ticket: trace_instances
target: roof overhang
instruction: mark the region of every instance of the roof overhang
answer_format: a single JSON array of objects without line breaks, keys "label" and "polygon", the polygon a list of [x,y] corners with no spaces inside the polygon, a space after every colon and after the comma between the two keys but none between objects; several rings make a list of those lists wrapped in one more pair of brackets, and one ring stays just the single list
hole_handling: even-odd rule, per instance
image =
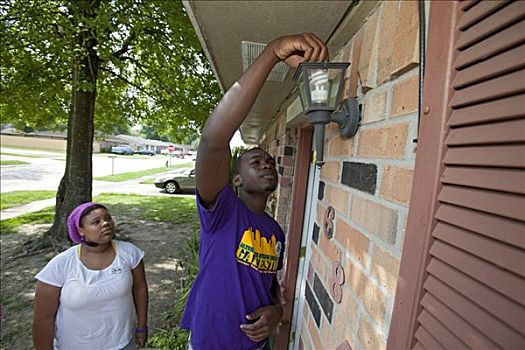
[{"label": "roof overhang", "polygon": [[[183,1],[185,7],[223,92],[229,89],[243,72],[241,45],[242,41],[246,41],[265,44],[280,36],[311,31],[327,42],[331,57],[349,40],[379,1],[354,1]],[[248,144],[258,144],[266,128],[274,117],[291,103],[295,88],[292,78],[294,71],[288,71],[285,81],[267,81],[247,118],[240,129],[243,140]]]}]

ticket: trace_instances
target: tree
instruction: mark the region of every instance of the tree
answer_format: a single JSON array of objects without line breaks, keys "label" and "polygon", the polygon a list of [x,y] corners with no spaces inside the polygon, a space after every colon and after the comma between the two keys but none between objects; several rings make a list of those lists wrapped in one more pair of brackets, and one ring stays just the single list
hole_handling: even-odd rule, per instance
[{"label": "tree", "polygon": [[94,130],[110,131],[120,124],[133,125],[140,122],[155,126],[162,126],[169,134],[177,133],[178,137],[196,134],[218,100],[219,89],[182,5],[180,1],[92,0],[8,0],[1,3],[0,14],[2,21],[1,78],[1,94],[0,109],[2,121],[32,127],[68,125],[66,168],[57,193],[54,224],[40,243],[58,245],[63,245],[67,236],[65,223],[67,216],[76,205],[92,199],[92,151]]}]

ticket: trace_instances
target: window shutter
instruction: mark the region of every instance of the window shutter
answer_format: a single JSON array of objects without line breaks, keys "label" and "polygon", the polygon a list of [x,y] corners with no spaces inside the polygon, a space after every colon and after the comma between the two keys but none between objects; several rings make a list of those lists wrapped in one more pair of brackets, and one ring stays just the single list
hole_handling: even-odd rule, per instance
[{"label": "window shutter", "polygon": [[[447,90],[445,111],[441,137],[439,160],[430,217],[432,222],[426,233],[429,237],[420,261],[423,266],[418,290],[415,295],[411,318],[407,347],[418,349],[525,349],[525,44],[525,1],[462,1],[453,5],[450,63],[445,86]],[[425,94],[430,90],[431,81],[425,81]],[[408,312],[400,306],[394,312]],[[398,333],[401,328],[393,325],[392,330]],[[393,323],[401,318],[394,314]],[[425,157],[418,151],[417,157]],[[416,167],[415,179],[419,175]]]}]

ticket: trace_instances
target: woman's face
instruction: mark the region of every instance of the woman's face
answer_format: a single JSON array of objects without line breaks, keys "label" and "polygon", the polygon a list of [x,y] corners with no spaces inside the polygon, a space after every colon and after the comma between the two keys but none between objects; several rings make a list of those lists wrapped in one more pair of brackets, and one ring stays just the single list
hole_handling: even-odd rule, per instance
[{"label": "woman's face", "polygon": [[81,222],[81,226],[79,230],[80,234],[85,237],[86,241],[102,244],[111,242],[114,235],[114,222],[108,210],[104,208],[98,208],[93,210],[83,217]]}]

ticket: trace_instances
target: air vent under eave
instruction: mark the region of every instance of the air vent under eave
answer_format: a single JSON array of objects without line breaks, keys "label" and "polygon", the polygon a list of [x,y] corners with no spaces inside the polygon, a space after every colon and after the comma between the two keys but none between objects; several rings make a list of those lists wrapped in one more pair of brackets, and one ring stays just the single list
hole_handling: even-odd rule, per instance
[{"label": "air vent under eave", "polygon": [[[249,66],[254,62],[266,46],[266,44],[260,43],[255,43],[246,41],[242,41],[241,47],[242,51],[243,71],[246,71]],[[286,77],[289,68],[284,62],[280,62],[274,66],[267,79],[267,81],[283,81]]]}]

